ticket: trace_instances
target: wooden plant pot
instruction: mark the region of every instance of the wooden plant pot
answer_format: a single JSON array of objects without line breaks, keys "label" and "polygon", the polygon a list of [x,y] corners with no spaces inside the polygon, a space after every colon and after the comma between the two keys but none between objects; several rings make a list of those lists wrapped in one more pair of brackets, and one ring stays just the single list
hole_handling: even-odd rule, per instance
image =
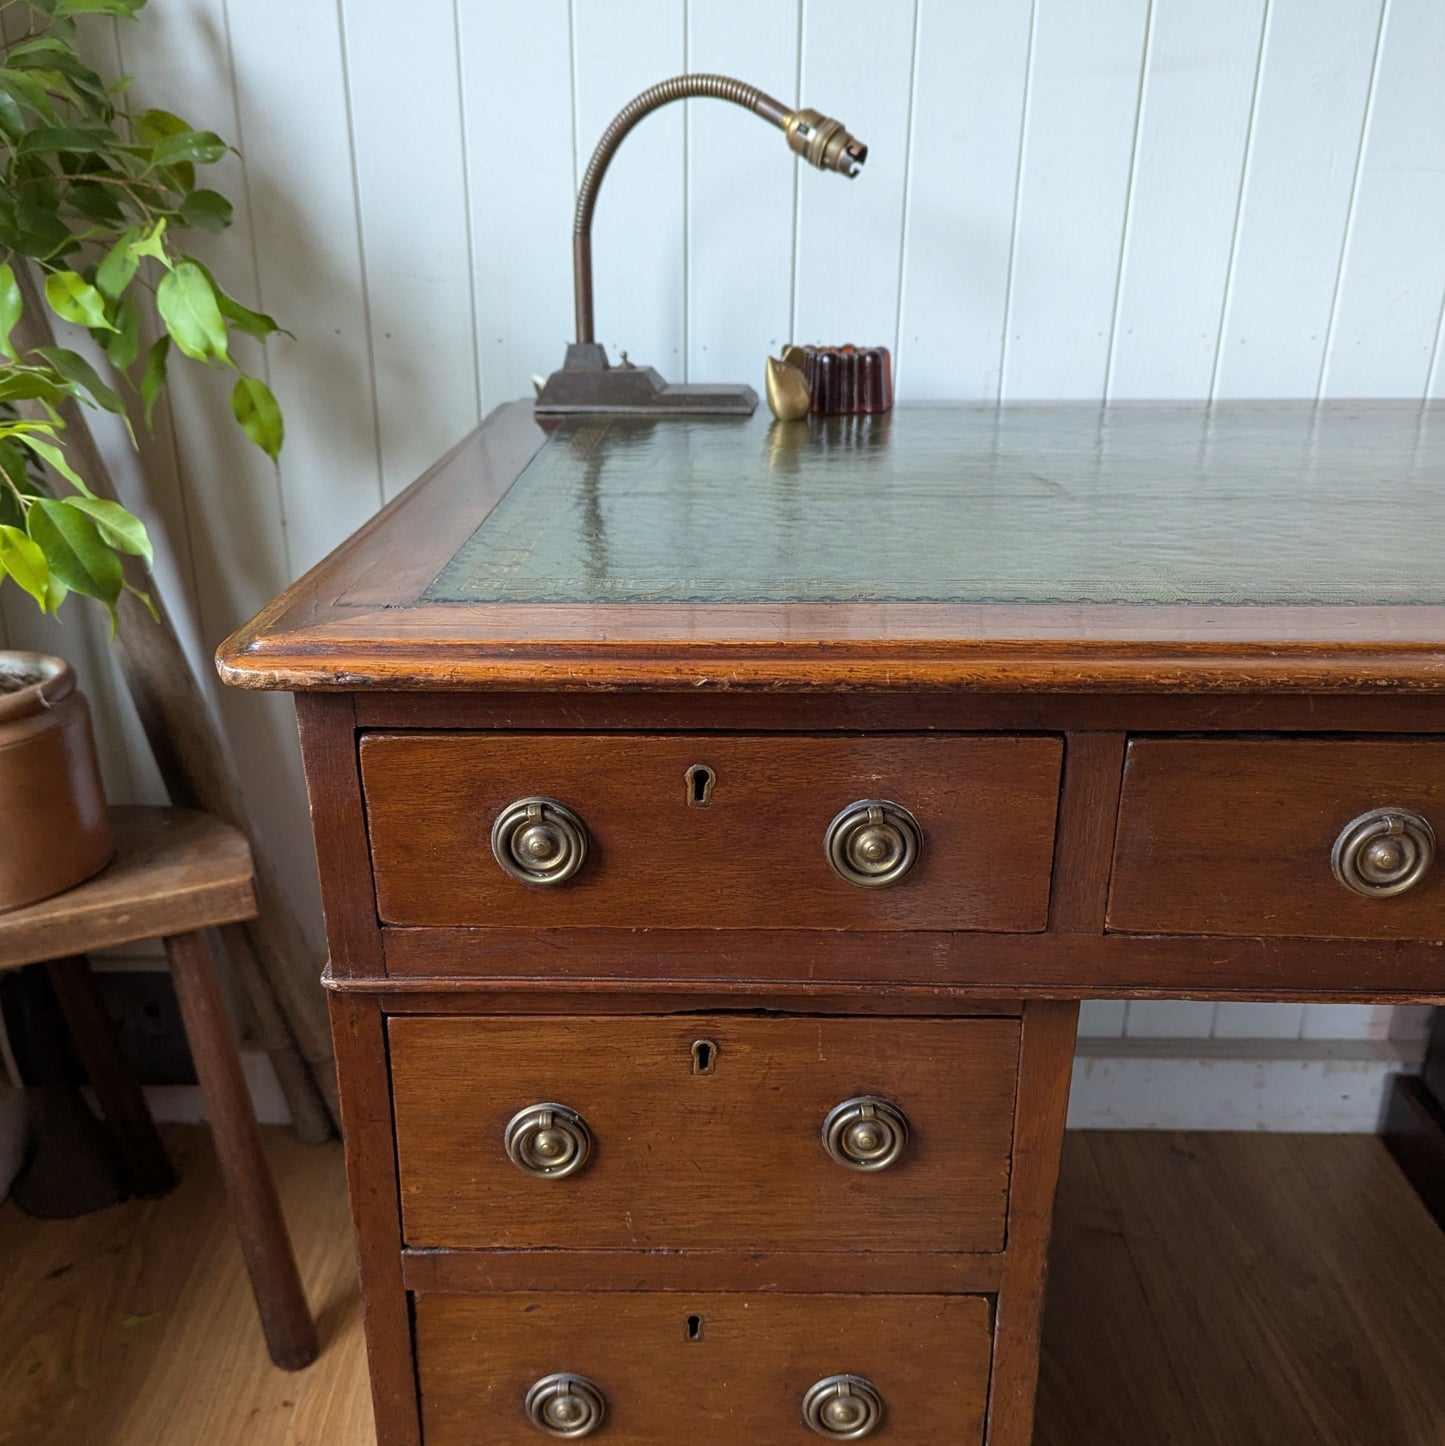
[{"label": "wooden plant pot", "polygon": [[0,650],[0,879],[0,912],[21,907],[62,892],[97,873],[111,859],[114,849],[86,699],[76,688],[74,672],[64,660],[37,653]]}]

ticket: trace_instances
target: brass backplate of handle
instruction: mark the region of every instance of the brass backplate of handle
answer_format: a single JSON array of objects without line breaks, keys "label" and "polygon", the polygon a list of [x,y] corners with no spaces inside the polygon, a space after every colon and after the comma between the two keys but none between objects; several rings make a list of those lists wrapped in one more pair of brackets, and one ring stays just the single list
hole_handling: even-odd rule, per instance
[{"label": "brass backplate of handle", "polygon": [[504,1147],[509,1158],[524,1173],[539,1178],[552,1179],[563,1178],[577,1173],[585,1166],[592,1152],[592,1135],[584,1120],[577,1112],[554,1102],[530,1106],[511,1117],[504,1134]]},{"label": "brass backplate of handle", "polygon": [[554,1373],[537,1380],[526,1393],[525,1410],[530,1423],[549,1436],[565,1439],[580,1439],[592,1435],[602,1424],[606,1415],[606,1399],[600,1388],[586,1377],[565,1373]]},{"label": "brass backplate of handle", "polygon": [[844,1101],[829,1111],[822,1128],[823,1144],[831,1158],[844,1167],[861,1172],[877,1172],[893,1166],[899,1159],[908,1143],[910,1128],[907,1118],[900,1109],[885,1099],[875,1096],[859,1096]]},{"label": "brass backplate of handle", "polygon": [[864,799],[849,805],[832,820],[825,834],[825,851],[830,866],[839,877],[860,887],[878,888],[900,883],[916,864],[922,849],[922,831],[915,817],[903,806],[886,800]]},{"label": "brass backplate of handle", "polygon": [[1435,832],[1426,817],[1412,810],[1386,807],[1373,809],[1350,821],[1340,833],[1332,851],[1331,866],[1336,879],[1356,893],[1369,898],[1393,897],[1412,889],[1430,872],[1435,856]]},{"label": "brass backplate of handle", "polygon": [[805,1394],[802,1405],[803,1422],[816,1434],[833,1440],[860,1440],[873,1434],[882,1423],[885,1411],[882,1395],[874,1385],[864,1377],[851,1374],[839,1374],[819,1380]]},{"label": "brass backplate of handle", "polygon": [[492,850],[498,864],[512,877],[526,884],[548,886],[561,884],[574,876],[586,860],[589,844],[588,832],[581,818],[571,809],[554,799],[533,795],[516,801],[504,808],[494,823],[491,835]]}]

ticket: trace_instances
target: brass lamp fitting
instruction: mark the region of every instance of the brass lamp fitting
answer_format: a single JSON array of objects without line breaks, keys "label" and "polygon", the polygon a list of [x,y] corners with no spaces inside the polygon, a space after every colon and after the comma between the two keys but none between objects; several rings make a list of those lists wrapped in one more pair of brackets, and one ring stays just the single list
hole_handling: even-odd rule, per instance
[{"label": "brass lamp fitting", "polygon": [[564,366],[539,387],[535,411],[544,416],[594,412],[751,414],[757,404],[757,395],[749,386],[667,384],[653,368],[628,365],[613,369],[595,338],[591,242],[592,222],[601,182],[623,139],[642,118],[671,101],[695,97],[723,99],[749,110],[784,131],[790,149],[814,166],[853,178],[866,159],[867,147],[850,135],[843,124],[811,109],[791,110],[761,90],[733,78],[710,74],[683,74],[651,86],[628,103],[606,128],[589,162],[579,187],[573,229],[574,291],[576,341],[568,347]]}]

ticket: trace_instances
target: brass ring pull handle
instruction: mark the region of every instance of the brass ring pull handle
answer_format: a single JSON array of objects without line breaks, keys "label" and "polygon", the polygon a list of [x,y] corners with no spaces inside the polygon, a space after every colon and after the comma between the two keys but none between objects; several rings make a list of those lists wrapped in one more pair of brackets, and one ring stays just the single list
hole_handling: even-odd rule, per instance
[{"label": "brass ring pull handle", "polygon": [[502,811],[491,831],[491,845],[496,860],[506,872],[523,883],[538,885],[554,885],[562,883],[577,873],[587,857],[589,840],[586,828],[579,816],[563,804],[545,797],[529,797],[514,802]]},{"label": "brass ring pull handle", "polygon": [[538,1379],[527,1392],[525,1407],[529,1422],[543,1432],[557,1438],[580,1439],[590,1435],[602,1424],[606,1413],[606,1399],[599,1387],[586,1377],[565,1373],[555,1373]]},{"label": "brass ring pull handle", "polygon": [[1406,809],[1380,808],[1364,813],[1347,824],[1335,842],[1332,854],[1332,868],[1337,880],[1355,892],[1369,898],[1389,897],[1407,891],[1420,882],[1432,867],[1435,853],[1435,834],[1428,820],[1419,813]]},{"label": "brass ring pull handle", "polygon": [[881,800],[861,800],[847,807],[832,820],[825,837],[825,849],[830,866],[839,877],[861,887],[885,887],[901,881],[916,864],[922,845],[922,830],[913,815],[899,804]]},{"label": "brass ring pull handle", "polygon": [[582,1117],[574,1111],[557,1103],[543,1103],[529,1107],[513,1116],[505,1129],[504,1144],[508,1157],[522,1172],[539,1178],[554,1179],[567,1177],[580,1171],[589,1159],[592,1148],[592,1135]]},{"label": "brass ring pull handle", "polygon": [[873,1096],[859,1096],[842,1102],[830,1111],[823,1124],[822,1137],[825,1148],[833,1160],[849,1169],[864,1172],[878,1172],[896,1164],[908,1142],[910,1127],[903,1112],[886,1100]]},{"label": "brass ring pull handle", "polygon": [[885,1408],[882,1396],[871,1382],[857,1375],[839,1374],[819,1380],[805,1394],[802,1406],[803,1419],[809,1428],[818,1435],[834,1440],[859,1440],[871,1435],[883,1421]]}]

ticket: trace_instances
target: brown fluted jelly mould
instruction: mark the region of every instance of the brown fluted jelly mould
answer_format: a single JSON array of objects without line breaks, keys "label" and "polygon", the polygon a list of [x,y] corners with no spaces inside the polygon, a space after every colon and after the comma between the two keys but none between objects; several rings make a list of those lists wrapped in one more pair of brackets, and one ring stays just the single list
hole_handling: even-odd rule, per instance
[{"label": "brown fluted jelly mould", "polygon": [[843,415],[879,413],[891,410],[893,403],[890,353],[886,347],[863,348],[852,345],[824,347],[804,346],[804,373],[811,396],[810,412],[814,415]]}]

